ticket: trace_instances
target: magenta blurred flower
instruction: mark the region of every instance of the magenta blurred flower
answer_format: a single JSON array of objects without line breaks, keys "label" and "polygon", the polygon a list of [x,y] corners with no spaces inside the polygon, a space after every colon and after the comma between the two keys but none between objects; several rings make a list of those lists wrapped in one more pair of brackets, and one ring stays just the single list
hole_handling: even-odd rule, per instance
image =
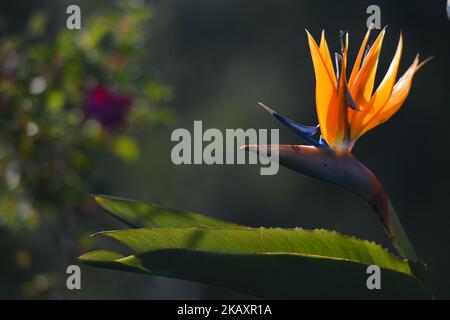
[{"label": "magenta blurred flower", "polygon": [[126,114],[131,106],[132,98],[128,95],[120,94],[109,89],[101,85],[99,85],[89,91],[84,107],[85,116],[87,117],[95,119],[107,128],[114,128],[123,124]]}]

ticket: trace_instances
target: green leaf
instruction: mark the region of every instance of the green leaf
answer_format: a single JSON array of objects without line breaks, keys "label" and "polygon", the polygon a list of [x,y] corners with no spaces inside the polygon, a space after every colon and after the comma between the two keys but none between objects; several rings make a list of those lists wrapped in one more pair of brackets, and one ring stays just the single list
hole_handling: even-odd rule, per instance
[{"label": "green leaf", "polygon": [[109,268],[127,271],[142,273],[143,271],[139,270],[134,267],[128,266],[124,264],[114,262],[124,258],[124,256],[118,253],[104,250],[98,250],[94,251],[84,254],[79,260],[88,264],[104,268]]},{"label": "green leaf", "polygon": [[[107,251],[94,251],[80,257],[80,261],[93,266],[184,279],[224,287],[261,298],[429,298],[430,294],[412,272],[409,261],[399,259],[377,244],[368,241],[342,235],[334,231],[272,228],[250,228],[214,219],[203,215],[139,203],[134,201],[104,196],[95,196],[96,201],[114,216],[136,229],[103,232],[96,234],[113,238],[126,245],[132,252],[127,256]],[[367,290],[366,281],[369,276],[366,271],[368,265],[377,265],[381,268],[382,290]]]},{"label": "green leaf", "polygon": [[428,298],[428,295],[415,278],[402,273],[382,268],[382,290],[368,290],[366,286],[367,274],[365,265],[351,261],[284,253],[226,254],[179,249],[154,250],[143,254],[129,256],[100,265],[98,261],[92,261],[83,256],[79,259],[83,262],[95,266],[195,281],[226,288],[248,294],[254,297],[268,299],[356,298],[360,299],[369,298]]},{"label": "green leaf", "polygon": [[[188,228],[136,229],[103,232],[99,234],[117,239],[133,250],[133,254],[126,257],[118,256],[102,251],[89,253],[79,258],[82,262],[95,266],[191,280],[224,287],[262,298],[427,298],[427,293],[420,283],[412,274],[407,261],[400,260],[375,243],[345,236],[333,231],[317,230],[267,228],[240,228],[230,229],[193,227]],[[368,290],[366,286],[367,276],[366,267],[373,264],[381,267],[382,290]]]},{"label": "green leaf", "polygon": [[208,217],[200,214],[182,211],[163,207],[155,205],[144,204],[131,200],[102,195],[96,195],[95,200],[106,210],[114,216],[128,225],[133,228],[146,227],[192,227],[196,226],[207,227],[236,227],[239,225]]},{"label": "green leaf", "polygon": [[381,267],[405,273],[411,274],[408,263],[395,257],[385,249],[374,243],[342,235],[336,232],[321,229],[313,230],[307,230],[299,228],[292,229],[270,228],[213,228],[191,227],[189,228],[153,228],[131,229],[101,232],[97,234],[114,238],[129,247],[133,252],[138,254],[161,249],[188,249],[221,253],[263,253],[282,252],[349,260],[370,265],[375,264]]}]

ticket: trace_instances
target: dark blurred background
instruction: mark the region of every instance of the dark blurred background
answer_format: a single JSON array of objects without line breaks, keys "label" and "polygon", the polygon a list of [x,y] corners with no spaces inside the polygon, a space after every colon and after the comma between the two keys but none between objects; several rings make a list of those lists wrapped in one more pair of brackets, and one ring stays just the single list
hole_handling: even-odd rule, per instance
[{"label": "dark blurred background", "polygon": [[[142,31],[147,41],[140,51],[139,69],[153,76],[170,87],[173,94],[167,106],[174,114],[174,121],[153,123],[139,130],[140,157],[131,163],[104,153],[95,173],[103,182],[93,186],[90,192],[105,193],[202,213],[251,226],[273,226],[335,229],[340,232],[375,241],[392,249],[376,217],[365,203],[349,193],[282,168],[276,176],[259,176],[259,166],[238,165],[210,166],[205,165],[175,166],[170,160],[171,132],[178,127],[193,129],[193,120],[202,120],[204,128],[279,128],[278,124],[255,103],[261,100],[297,122],[315,125],[315,80],[305,32],[306,27],[318,40],[321,30],[325,29],[330,49],[336,51],[339,45],[339,30],[348,30],[350,35],[350,61],[353,61],[366,30],[366,8],[373,3],[381,7],[381,25],[389,25],[380,59],[377,84],[388,68],[401,31],[405,42],[400,71],[404,72],[418,52],[422,58],[435,56],[415,77],[411,91],[403,107],[390,121],[368,133],[355,145],[354,154],[373,171],[383,183],[420,257],[429,265],[431,284],[438,298],[450,298],[450,263],[448,231],[450,224],[448,201],[450,173],[448,131],[449,109],[450,23],[446,14],[446,1],[245,1],[229,0],[151,1],[135,0],[132,6],[151,6],[152,18]],[[84,252],[70,251],[69,257],[63,261],[51,235],[56,227],[63,234],[65,226],[43,217],[38,226],[11,228],[0,224],[0,298],[136,298],[140,299],[191,298],[238,298],[242,296],[227,290],[184,281],[103,270],[82,266],[82,291],[65,290],[65,267],[76,262],[74,258]],[[111,1],[45,1],[17,0],[0,4],[0,32],[3,37],[22,32],[30,17],[37,11],[47,13],[49,29],[64,29],[66,16],[65,9],[68,4],[80,4],[83,19],[109,5]],[[99,246],[87,236],[95,231],[122,227],[100,211],[94,214],[68,220],[77,224],[74,233],[84,249]],[[280,128],[280,140],[284,143],[303,143],[287,129]]]}]

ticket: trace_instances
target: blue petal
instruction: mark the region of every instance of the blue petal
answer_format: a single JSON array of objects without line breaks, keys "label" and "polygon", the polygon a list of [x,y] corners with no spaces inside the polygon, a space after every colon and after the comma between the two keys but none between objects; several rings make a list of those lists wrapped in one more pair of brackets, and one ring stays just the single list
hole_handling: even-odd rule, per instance
[{"label": "blue petal", "polygon": [[346,102],[348,106],[354,110],[359,111],[361,111],[361,108],[356,104],[348,87],[347,81],[345,81],[346,93]]},{"label": "blue petal", "polygon": [[336,71],[337,85],[337,89],[339,92],[340,78],[340,71],[342,67],[342,56],[340,54],[336,53],[335,54],[335,61]]},{"label": "blue petal", "polygon": [[261,103],[259,103],[262,107],[272,114],[275,119],[276,119],[284,125],[292,130],[304,139],[311,143],[313,146],[323,147],[327,145],[320,144],[313,136],[319,132],[319,126],[307,126],[299,124],[280,114]]},{"label": "blue petal", "polygon": [[319,144],[320,146],[325,147],[329,147],[329,146],[325,139],[321,136],[320,135]]},{"label": "blue petal", "polygon": [[[347,81],[344,78],[346,92],[345,93],[346,102],[349,107],[357,111],[361,111],[361,110],[356,104],[354,100],[348,87]],[[337,80],[337,89],[339,92],[340,80],[340,71],[342,67],[342,57],[339,53],[335,53],[336,74]]]},{"label": "blue petal", "polygon": [[286,126],[293,130],[297,133],[302,136],[306,135],[307,136],[311,136],[315,135],[318,131],[318,126],[308,126],[302,125],[293,121],[282,115],[275,112],[273,115],[278,121],[282,123]]}]

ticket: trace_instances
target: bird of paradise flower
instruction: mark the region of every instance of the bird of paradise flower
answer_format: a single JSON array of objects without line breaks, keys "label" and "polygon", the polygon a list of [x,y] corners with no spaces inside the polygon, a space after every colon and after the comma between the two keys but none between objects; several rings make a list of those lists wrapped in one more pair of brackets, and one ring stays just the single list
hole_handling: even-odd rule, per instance
[{"label": "bird of paradise flower", "polygon": [[414,75],[429,59],[419,63],[418,55],[404,74],[396,81],[403,48],[403,39],[401,35],[392,61],[383,79],[375,91],[373,91],[379,57],[386,28],[381,31],[372,46],[367,46],[372,27],[368,29],[360,48],[349,77],[347,80],[348,58],[348,33],[341,33],[341,51],[334,54],[335,66],[334,70],[327,42],[323,30],[319,46],[310,33],[306,30],[316,78],[316,108],[319,125],[315,126],[307,126],[296,123],[261,103],[259,104],[281,122],[312,145],[247,145],[242,147],[248,151],[257,152],[263,147],[278,152],[280,164],[303,174],[335,184],[352,192],[366,200],[378,215],[392,242],[402,256],[412,262],[418,262],[417,256],[394,210],[390,200],[376,176],[365,166],[355,158],[351,152],[357,140],[365,133],[388,120],[399,110],[409,93]]}]

